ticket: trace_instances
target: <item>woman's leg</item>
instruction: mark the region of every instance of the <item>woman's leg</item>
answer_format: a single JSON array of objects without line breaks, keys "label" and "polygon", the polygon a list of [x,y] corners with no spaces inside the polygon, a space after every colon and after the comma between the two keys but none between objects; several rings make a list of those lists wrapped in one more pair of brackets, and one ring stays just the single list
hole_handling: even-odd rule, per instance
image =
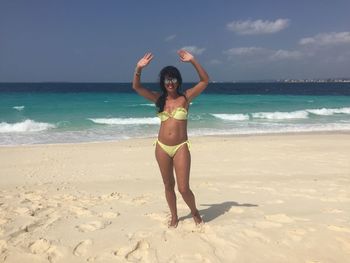
[{"label": "woman's leg", "polygon": [[174,190],[175,184],[175,180],[173,170],[173,159],[169,157],[170,156],[166,153],[164,151],[157,143],[156,145],[155,154],[160,170],[162,177],[165,189],[165,194],[168,205],[170,209],[172,218],[171,219],[171,223],[170,221],[169,226],[176,227],[178,222],[177,210],[176,203],[176,195]]},{"label": "woman's leg", "polygon": [[191,158],[187,143],[183,145],[180,147],[173,158],[173,160],[176,176],[178,187],[178,189],[182,196],[184,200],[189,207],[196,224],[203,222],[201,218],[196,207],[194,195],[190,188],[189,184],[190,170]]}]

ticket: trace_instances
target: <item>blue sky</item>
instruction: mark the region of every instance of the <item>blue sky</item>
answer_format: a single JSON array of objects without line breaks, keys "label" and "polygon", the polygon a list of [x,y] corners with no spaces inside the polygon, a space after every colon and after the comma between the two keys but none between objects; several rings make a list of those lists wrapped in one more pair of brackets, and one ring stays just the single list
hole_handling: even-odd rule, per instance
[{"label": "blue sky", "polygon": [[212,81],[241,81],[294,78],[317,78],[350,77],[350,0],[299,0],[289,1],[283,0],[227,1],[201,0],[175,1],[107,0],[102,1],[78,0],[73,1],[17,0],[0,0],[0,82],[51,81],[96,82],[130,82],[136,62],[146,52],[154,53],[154,61],[143,71],[143,80],[149,82],[157,81],[159,71],[163,66],[174,65],[179,68],[185,81],[194,81],[198,78],[191,65],[179,62],[175,51],[184,47],[193,52],[208,72]]}]

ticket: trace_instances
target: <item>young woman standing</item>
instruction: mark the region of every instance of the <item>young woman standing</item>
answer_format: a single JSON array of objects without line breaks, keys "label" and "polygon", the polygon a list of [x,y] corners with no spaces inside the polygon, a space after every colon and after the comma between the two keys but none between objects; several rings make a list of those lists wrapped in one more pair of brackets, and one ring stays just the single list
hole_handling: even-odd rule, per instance
[{"label": "young woman standing", "polygon": [[171,219],[169,223],[169,227],[177,227],[178,221],[176,202],[174,169],[179,192],[190,209],[196,225],[202,223],[202,219],[196,207],[195,199],[194,195],[189,186],[190,168],[191,158],[189,148],[189,143],[187,133],[187,119],[190,102],[204,90],[208,86],[209,80],[209,76],[192,54],[184,50],[179,50],[178,54],[182,62],[191,63],[197,71],[200,80],[195,86],[181,93],[180,89],[182,82],[182,78],[178,69],[172,66],[168,66],[162,69],[159,75],[162,93],[151,91],[143,87],[140,80],[142,71],[153,59],[153,55],[150,53],[145,54],[137,63],[133,80],[133,88],[138,94],[155,103],[158,108],[158,115],[161,121],[155,152],[156,159],[158,163],[164,184],[166,199],[171,212]]}]

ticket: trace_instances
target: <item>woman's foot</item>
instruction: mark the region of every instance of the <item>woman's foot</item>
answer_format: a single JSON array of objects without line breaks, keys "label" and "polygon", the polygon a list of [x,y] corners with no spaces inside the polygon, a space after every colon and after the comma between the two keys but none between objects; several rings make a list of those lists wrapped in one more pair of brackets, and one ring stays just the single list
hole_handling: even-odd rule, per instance
[{"label": "woman's foot", "polygon": [[177,215],[176,217],[172,217],[170,221],[168,223],[168,228],[176,228],[178,226],[178,222],[179,222]]},{"label": "woman's foot", "polygon": [[192,216],[197,226],[198,225],[203,223],[203,221],[200,215],[198,210],[196,210],[193,214],[192,212]]}]

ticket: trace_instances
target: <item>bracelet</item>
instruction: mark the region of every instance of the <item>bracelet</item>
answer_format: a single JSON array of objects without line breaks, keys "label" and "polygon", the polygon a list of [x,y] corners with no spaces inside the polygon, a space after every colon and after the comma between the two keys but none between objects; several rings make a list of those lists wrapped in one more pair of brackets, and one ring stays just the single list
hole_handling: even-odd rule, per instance
[{"label": "bracelet", "polygon": [[141,76],[141,69],[139,72],[136,67],[134,74],[137,76]]}]

